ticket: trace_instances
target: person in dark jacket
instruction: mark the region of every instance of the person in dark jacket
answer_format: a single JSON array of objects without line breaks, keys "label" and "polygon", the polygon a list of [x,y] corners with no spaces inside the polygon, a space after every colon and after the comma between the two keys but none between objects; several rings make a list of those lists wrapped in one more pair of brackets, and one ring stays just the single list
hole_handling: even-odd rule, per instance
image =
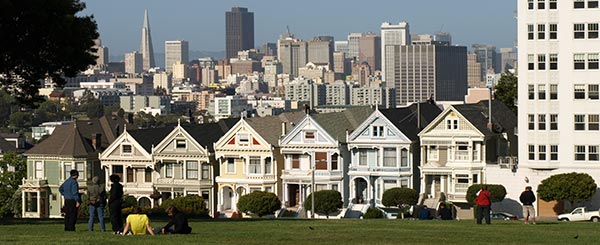
[{"label": "person in dark jacket", "polygon": [[523,215],[525,219],[525,224],[529,224],[529,219],[531,216],[532,223],[536,225],[535,214],[535,210],[533,204],[536,200],[536,198],[532,190],[532,186],[527,186],[520,196],[520,200],[523,206]]},{"label": "person in dark jacket", "polygon": [[109,178],[112,183],[111,185],[110,194],[108,202],[110,215],[110,219],[112,227],[112,231],[116,234],[119,234],[122,230],[123,226],[122,207],[123,187],[120,183],[120,176],[113,174]]},{"label": "person in dark jacket", "polygon": [[491,224],[490,217],[491,200],[490,202],[491,193],[488,190],[486,185],[483,185],[481,189],[476,195],[475,203],[477,206],[477,220],[477,224],[482,224],[482,219],[485,218],[486,222],[486,224]]},{"label": "person in dark jacket", "polygon": [[438,213],[439,218],[442,220],[451,220],[453,219],[452,215],[452,211],[446,207],[445,203],[441,203],[439,206]]},{"label": "person in dark jacket", "polygon": [[161,229],[161,234],[187,234],[191,233],[192,228],[188,224],[188,220],[184,213],[179,212],[175,206],[169,206],[166,210],[167,214],[172,218],[169,222],[165,227]]},{"label": "person in dark jacket", "polygon": [[75,231],[75,225],[77,220],[78,210],[81,204],[81,199],[79,195],[79,188],[77,180],[79,174],[77,170],[74,169],[70,171],[70,177],[66,180],[63,183],[59,188],[59,191],[64,198],[64,208],[65,212],[64,223],[65,227],[64,228],[65,231]]},{"label": "person in dark jacket", "polygon": [[431,215],[429,210],[427,206],[425,205],[423,205],[419,211],[419,220],[427,220],[431,219]]}]

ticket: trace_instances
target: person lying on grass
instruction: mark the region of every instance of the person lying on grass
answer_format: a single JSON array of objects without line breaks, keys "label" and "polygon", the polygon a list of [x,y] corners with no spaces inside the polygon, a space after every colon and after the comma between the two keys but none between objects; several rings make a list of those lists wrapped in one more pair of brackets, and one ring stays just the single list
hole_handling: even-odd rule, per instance
[{"label": "person lying on grass", "polygon": [[126,225],[124,229],[122,234],[125,235],[130,231],[135,235],[145,235],[147,230],[151,235],[155,235],[153,230],[149,223],[149,219],[146,214],[143,214],[140,206],[136,206],[132,208],[132,214],[128,215],[126,221]]}]

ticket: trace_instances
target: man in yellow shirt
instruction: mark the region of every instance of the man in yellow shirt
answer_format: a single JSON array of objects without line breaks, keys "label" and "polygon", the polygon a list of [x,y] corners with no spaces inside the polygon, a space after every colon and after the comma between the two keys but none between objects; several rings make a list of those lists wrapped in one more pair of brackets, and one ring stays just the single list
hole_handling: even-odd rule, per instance
[{"label": "man in yellow shirt", "polygon": [[149,223],[149,219],[146,214],[142,214],[142,209],[137,206],[132,208],[132,214],[128,215],[126,221],[126,225],[124,229],[122,234],[125,235],[130,231],[135,235],[146,235],[146,230],[152,235],[154,235],[154,232],[152,228]]}]

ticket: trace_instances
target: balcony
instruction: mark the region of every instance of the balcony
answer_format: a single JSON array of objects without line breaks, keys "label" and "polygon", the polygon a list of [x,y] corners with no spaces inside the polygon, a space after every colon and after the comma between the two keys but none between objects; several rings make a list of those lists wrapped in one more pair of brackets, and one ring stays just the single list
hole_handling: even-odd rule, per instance
[{"label": "balcony", "polygon": [[249,175],[245,177],[247,178],[245,179],[252,180],[259,180],[268,181],[272,181],[276,179],[275,175]]},{"label": "balcony", "polygon": [[201,180],[195,179],[184,179],[164,178],[158,178],[155,183],[157,185],[183,185],[187,186],[192,185],[202,185],[206,184],[208,185],[212,185],[212,183],[210,179],[199,179]]},{"label": "balcony", "polygon": [[46,187],[48,186],[48,182],[47,179],[23,179],[23,187]]},{"label": "balcony", "polygon": [[153,187],[153,183],[150,182],[146,183],[137,183],[134,182],[130,183],[123,183],[123,188],[126,189],[152,189]]},{"label": "balcony", "polygon": [[455,160],[458,161],[468,161],[469,159],[469,152],[467,151],[456,151],[455,154]]},{"label": "balcony", "polygon": [[498,157],[498,163],[500,168],[503,169],[509,169],[513,172],[516,172],[518,168],[518,158],[514,156],[500,156],[502,157]]}]

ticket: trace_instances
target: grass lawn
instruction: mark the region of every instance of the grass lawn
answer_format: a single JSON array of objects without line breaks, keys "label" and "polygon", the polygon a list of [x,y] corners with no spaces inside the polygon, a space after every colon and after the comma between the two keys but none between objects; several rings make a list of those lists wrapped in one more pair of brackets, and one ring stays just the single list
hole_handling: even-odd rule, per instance
[{"label": "grass lawn", "polygon": [[[551,222],[534,225],[526,225],[519,221],[495,221],[490,225],[476,225],[473,220],[449,221],[370,220],[281,220],[192,220],[190,224],[194,230],[191,235],[143,236],[117,236],[108,232],[102,233],[98,231],[88,232],[84,221],[80,221],[77,225],[75,233],[64,233],[61,221],[49,221],[29,222],[25,224],[15,224],[20,221],[0,224],[0,244],[24,243],[29,244],[148,244],[307,244],[321,243],[330,244],[567,244],[571,243],[584,244],[597,244],[600,239],[600,223],[582,222]],[[156,221],[151,223],[152,226],[163,226],[165,221]],[[111,225],[107,223],[107,230]],[[98,229],[97,222],[94,227]]]}]

